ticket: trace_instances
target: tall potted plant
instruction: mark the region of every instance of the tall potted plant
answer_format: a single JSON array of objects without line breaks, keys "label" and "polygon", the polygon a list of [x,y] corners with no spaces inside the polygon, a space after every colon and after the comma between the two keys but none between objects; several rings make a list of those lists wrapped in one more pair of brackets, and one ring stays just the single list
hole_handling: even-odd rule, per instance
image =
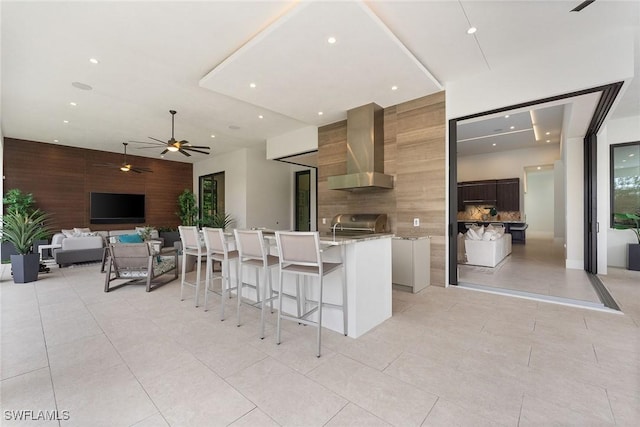
[{"label": "tall potted plant", "polygon": [[[15,188],[7,190],[2,199],[4,208],[4,212],[9,213],[14,212],[18,212],[26,214],[34,211],[35,200],[32,193],[23,193],[20,189]],[[14,255],[18,253],[12,243],[8,241],[3,241],[1,244],[2,261],[10,261],[10,255]]]},{"label": "tall potted plant", "polygon": [[15,247],[17,254],[11,256],[11,261],[14,283],[26,283],[36,281],[38,276],[39,266],[39,253],[33,253],[33,245],[36,240],[46,238],[50,233],[49,227],[46,224],[48,220],[48,215],[40,210],[36,210],[29,213],[25,213],[13,210],[4,215],[1,222],[2,224],[1,237],[3,241],[11,242]]},{"label": "tall potted plant", "polygon": [[627,268],[630,270],[640,271],[640,215],[631,213],[616,213],[613,215],[621,221],[613,225],[615,229],[629,229],[634,232],[638,243],[629,243],[627,249]]},{"label": "tall potted plant", "polygon": [[185,189],[178,197],[178,203],[179,211],[176,213],[180,219],[182,225],[187,226],[191,226],[196,225],[198,212],[195,194],[191,190]]}]

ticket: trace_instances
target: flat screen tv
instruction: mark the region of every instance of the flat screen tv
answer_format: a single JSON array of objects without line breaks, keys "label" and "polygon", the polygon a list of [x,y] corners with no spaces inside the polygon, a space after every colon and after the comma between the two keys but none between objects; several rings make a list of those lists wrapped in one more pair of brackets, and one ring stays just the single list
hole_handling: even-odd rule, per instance
[{"label": "flat screen tv", "polygon": [[95,224],[122,224],[145,223],[145,194],[130,194],[108,193],[90,192],[90,223]]}]

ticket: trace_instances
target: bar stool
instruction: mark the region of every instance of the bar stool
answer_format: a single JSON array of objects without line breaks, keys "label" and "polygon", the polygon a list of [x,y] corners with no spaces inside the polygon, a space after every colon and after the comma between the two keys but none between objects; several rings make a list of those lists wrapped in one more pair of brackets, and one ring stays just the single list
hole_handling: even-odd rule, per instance
[{"label": "bar stool", "polygon": [[[201,264],[202,258],[205,254],[206,248],[201,244],[199,235],[198,228],[194,226],[178,226],[181,240],[183,256],[182,257],[182,265],[181,288],[180,297],[182,302],[184,298],[183,294],[185,285],[190,286],[195,288],[195,306],[198,307],[201,277]],[[186,265],[187,255],[196,256],[196,283],[186,281]]]},{"label": "bar stool", "polygon": [[[202,227],[206,249],[207,258],[206,265],[205,292],[205,298],[204,307],[207,312],[208,295],[211,290],[210,288],[214,280],[218,278],[221,280],[221,316],[220,321],[224,320],[225,297],[231,297],[231,291],[237,289],[237,284],[233,288],[231,285],[230,270],[230,261],[237,261],[236,270],[238,265],[239,253],[237,250],[228,250],[228,243],[225,235],[223,229],[219,228]],[[213,277],[213,265],[214,261],[220,262],[222,267],[221,275],[218,277]],[[236,271],[236,284],[239,277]]]},{"label": "bar stool", "polygon": [[[276,239],[280,257],[280,283],[279,292],[276,343],[280,345],[281,319],[292,320],[303,324],[317,326],[317,357],[320,357],[321,349],[322,306],[332,306],[341,308],[343,312],[343,332],[347,336],[347,298],[345,278],[341,274],[343,305],[330,304],[323,302],[323,278],[330,273],[344,267],[343,263],[332,263],[322,262],[320,249],[318,232],[294,232],[276,231]],[[310,309],[306,311],[308,301],[305,296],[301,296],[298,289],[298,298],[303,298],[303,313],[296,316],[283,313],[282,308],[282,290],[284,274],[288,274],[305,277],[318,277],[319,297],[316,305]],[[318,321],[309,320],[309,316],[316,312],[318,313]]]},{"label": "bar stool", "polygon": [[[265,243],[262,230],[239,230],[234,230],[236,244],[239,254],[239,263],[237,315],[238,319],[237,325],[240,326],[241,322],[241,316],[242,290],[244,286],[254,287],[256,291],[256,302],[253,306],[261,305],[261,333],[260,338],[263,339],[265,334],[265,302],[269,301],[273,311],[273,305],[274,293],[271,278],[271,268],[278,266],[279,261],[277,256],[269,255]],[[256,274],[256,286],[243,282],[243,267],[250,267],[255,268]],[[259,276],[259,270],[262,270],[264,292],[261,299],[260,293]]]}]

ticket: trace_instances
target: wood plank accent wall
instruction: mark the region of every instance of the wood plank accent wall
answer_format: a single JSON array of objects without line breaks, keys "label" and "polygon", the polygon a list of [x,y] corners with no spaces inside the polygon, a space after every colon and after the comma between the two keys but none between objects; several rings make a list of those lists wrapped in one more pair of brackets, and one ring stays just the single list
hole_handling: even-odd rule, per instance
[{"label": "wood plank accent wall", "polygon": [[[395,187],[391,190],[355,191],[328,190],[327,177],[346,173],[346,120],[319,128],[318,136],[318,230],[329,231],[331,218],[337,213],[387,213],[390,230],[397,235],[405,237],[431,235],[431,284],[445,286],[445,252],[447,223],[446,216],[446,134],[445,91],[384,109],[384,161],[386,174],[395,175]],[[420,218],[420,227],[413,227],[413,218]],[[322,224],[322,218],[327,218],[327,224]]]},{"label": "wood plank accent wall", "polygon": [[178,196],[185,188],[193,190],[193,164],[127,155],[127,160],[135,166],[152,168],[153,173],[125,173],[117,169],[93,166],[98,163],[122,163],[123,158],[122,154],[30,141],[4,138],[4,191],[15,188],[34,195],[37,207],[51,214],[53,230],[86,227],[97,230],[129,229],[144,224],[90,224],[90,192],[128,193],[145,194],[146,224],[158,227],[177,227],[180,219],[174,214],[178,209],[177,200]]}]

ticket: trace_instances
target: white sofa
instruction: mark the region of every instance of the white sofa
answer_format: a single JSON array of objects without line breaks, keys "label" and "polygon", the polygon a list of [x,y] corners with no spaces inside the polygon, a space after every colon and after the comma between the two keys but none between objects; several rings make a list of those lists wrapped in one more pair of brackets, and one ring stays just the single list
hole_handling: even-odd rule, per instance
[{"label": "white sofa", "polygon": [[[104,248],[107,242],[116,242],[119,235],[127,235],[138,234],[143,227],[127,230],[93,231],[87,228],[75,228],[72,230],[64,230],[60,233],[56,233],[52,238],[52,245],[60,245],[60,248],[52,249],[52,254],[56,262],[60,267],[71,264],[82,262],[100,261],[103,260]],[[158,231],[153,229],[151,237],[158,238]]]},{"label": "white sofa", "polygon": [[504,233],[504,229],[498,230],[489,226],[485,232],[484,227],[474,229],[470,229],[465,236],[464,242],[467,261],[467,264],[490,267],[494,267],[497,265],[512,252],[512,247],[511,234]]}]

